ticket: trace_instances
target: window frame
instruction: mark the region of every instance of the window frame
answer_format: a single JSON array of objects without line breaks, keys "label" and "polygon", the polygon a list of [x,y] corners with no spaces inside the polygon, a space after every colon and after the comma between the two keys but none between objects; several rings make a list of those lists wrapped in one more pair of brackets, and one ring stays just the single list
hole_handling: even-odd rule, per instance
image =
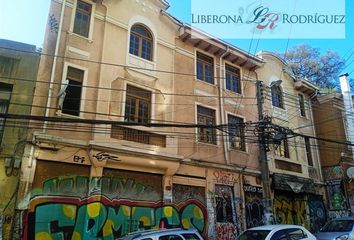
[{"label": "window frame", "polygon": [[[202,134],[204,137],[205,133],[200,132],[205,129],[204,128],[198,127],[196,129],[197,137],[196,139],[198,143],[209,144],[217,146],[218,145],[217,132],[216,128],[212,128],[212,132],[213,140],[212,142],[208,141],[201,140],[200,137]],[[214,108],[200,104],[196,104],[196,124],[207,124],[205,123],[200,123],[199,120],[198,108],[200,107],[201,108],[207,109],[211,111],[213,111],[214,115],[213,117],[214,119],[214,125],[217,125],[217,110]],[[210,114],[209,116],[207,115],[202,114],[201,117],[205,117],[211,119]],[[208,130],[207,128],[206,130]]]},{"label": "window frame", "polygon": [[[244,130],[241,132],[241,136],[236,136],[240,138],[241,138],[241,147],[233,147],[232,144],[233,142],[231,138],[231,134],[228,128],[228,138],[229,148],[233,150],[239,150],[237,151],[247,152],[247,146],[245,137],[245,133],[244,128],[239,130]],[[237,115],[229,113],[227,113],[227,122],[229,125],[230,121],[230,117],[242,120],[242,122],[244,125],[246,121],[244,117]]]},{"label": "window frame", "polygon": [[308,137],[304,137],[305,149],[305,151],[307,159],[308,165],[312,167],[314,166],[313,157],[311,147],[311,139]]},{"label": "window frame", "polygon": [[[225,63],[224,66],[225,84],[225,89],[234,93],[241,94],[241,96],[243,92],[242,89],[242,70],[240,67],[232,65],[233,64]],[[227,72],[228,73],[230,73],[230,75],[238,75],[238,85],[239,91],[236,91],[231,88],[230,90],[227,86],[228,86]],[[239,73],[238,74],[230,70],[227,69],[229,68],[233,70],[235,70]],[[233,86],[232,81],[232,79],[229,85],[232,86]]]},{"label": "window frame", "polygon": [[[135,56],[151,62],[153,62],[154,56],[154,36],[150,28],[145,25],[141,23],[134,23],[130,28],[129,36],[129,40],[128,53]],[[150,49],[150,59],[143,57],[143,40],[149,41],[151,46]],[[138,53],[137,55],[131,52],[132,36],[134,36],[138,38]],[[140,27],[144,29],[147,32],[149,36],[147,37],[141,34],[132,31],[134,27]]]},{"label": "window frame", "polygon": [[[153,92],[149,90],[142,88],[136,86],[131,84],[127,84],[126,87],[125,95],[124,108],[124,112],[123,117],[124,115],[124,121],[137,123],[146,124],[151,123],[152,110]],[[134,98],[136,102],[135,101],[135,106],[134,121],[130,121],[130,118],[127,119],[126,112],[127,114],[127,105],[128,97]],[[140,102],[147,102],[148,104],[148,115],[147,122],[139,122],[140,106]],[[137,95],[133,93],[128,93],[128,88],[131,88],[140,91],[147,93],[145,94],[150,94],[149,98],[145,98],[141,96]],[[142,116],[141,119],[145,119]]]},{"label": "window frame", "polygon": [[[287,158],[289,159],[290,157],[290,152],[288,140],[287,138],[283,138],[285,139],[281,140],[281,144],[275,149],[274,148],[274,153],[276,157]],[[282,149],[284,149],[284,153],[285,154],[281,154],[283,152]],[[279,154],[276,153],[281,153]]]},{"label": "window frame", "polygon": [[[196,50],[195,53],[195,79],[208,84],[215,85],[215,76],[216,72],[215,67],[215,57],[205,53],[199,50]],[[199,78],[198,73],[198,64],[199,62],[198,55],[200,55],[210,59],[211,60],[212,60],[211,66],[210,68],[212,72],[211,81],[212,82],[207,81],[205,75],[205,67],[208,63],[207,61],[203,60],[201,60],[202,65],[203,67],[202,78]]]},{"label": "window frame", "polygon": [[[94,19],[95,19],[94,14],[95,16],[96,3],[90,0],[75,0],[74,7],[72,13],[72,20],[70,25],[70,29],[69,33],[82,38],[85,39],[89,40],[89,42],[92,42],[93,41],[93,37]],[[80,35],[82,34],[78,33],[74,32],[75,21],[76,19],[76,14],[78,6],[78,3],[79,1],[86,4],[91,5],[91,13],[89,19],[88,36]]]},{"label": "window frame", "polygon": [[277,86],[275,85],[271,87],[271,92],[272,106],[275,107],[283,109],[285,109],[285,105],[284,100],[283,91],[281,86]]},{"label": "window frame", "polygon": [[[81,93],[80,106],[79,115],[73,115],[65,113],[61,110],[58,111],[57,114],[62,115],[73,117],[81,117],[82,115],[82,113],[85,108],[86,102],[82,99],[85,99],[87,89],[84,87],[82,86],[85,86],[88,79],[88,69],[79,65],[68,62],[64,62],[64,66],[63,69],[61,87],[64,83],[64,82],[66,79],[69,67],[74,68],[75,68],[84,72],[83,77],[82,85],[81,86],[82,88]],[[63,104],[64,106],[64,103],[65,99],[64,99]]]},{"label": "window frame", "polygon": [[302,94],[298,94],[298,100],[300,115],[301,117],[305,117],[305,118],[307,117],[305,103],[305,96]]},{"label": "window frame", "polygon": [[[4,106],[6,103],[6,108],[3,114],[7,114],[9,111],[9,109],[11,101],[13,89],[13,84],[11,84],[0,82],[0,90],[4,89],[7,92],[9,92],[9,96],[8,99],[0,99],[0,102],[5,103]],[[0,119],[0,122],[3,121],[3,124],[0,125],[0,145],[3,141],[3,138],[5,130],[6,124],[6,118],[2,119]]]}]

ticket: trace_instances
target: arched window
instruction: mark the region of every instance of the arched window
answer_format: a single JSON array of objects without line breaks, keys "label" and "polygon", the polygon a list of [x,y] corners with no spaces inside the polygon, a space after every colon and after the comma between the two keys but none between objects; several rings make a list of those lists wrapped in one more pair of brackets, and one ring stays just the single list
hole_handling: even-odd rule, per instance
[{"label": "arched window", "polygon": [[284,108],[283,96],[282,91],[280,86],[275,85],[271,87],[272,101],[272,105],[279,108]]},{"label": "arched window", "polygon": [[140,57],[147,60],[152,61],[153,40],[152,35],[149,30],[145,27],[139,24],[137,25],[132,26],[130,36],[130,42],[129,53]]}]

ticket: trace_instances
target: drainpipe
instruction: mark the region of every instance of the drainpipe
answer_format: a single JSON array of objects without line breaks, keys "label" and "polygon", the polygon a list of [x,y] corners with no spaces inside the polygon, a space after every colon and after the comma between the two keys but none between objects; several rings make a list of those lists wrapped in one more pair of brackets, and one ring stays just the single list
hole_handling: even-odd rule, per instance
[{"label": "drainpipe", "polygon": [[[346,127],[347,141],[354,143],[354,112],[352,98],[350,86],[348,77],[349,75],[348,74],[344,74],[340,76],[341,91],[343,96],[344,108],[345,123]],[[351,149],[353,159],[354,161],[354,146],[352,146]]]},{"label": "drainpipe", "polygon": [[[221,124],[222,124],[226,123],[225,119],[224,108],[223,96],[222,81],[222,66],[223,58],[229,51],[229,46],[227,46],[226,51],[220,56],[219,61],[219,83],[218,81],[219,86],[218,91],[219,89],[219,102],[220,110],[219,114],[221,119]],[[227,143],[228,145],[227,138],[227,137],[224,132],[222,135],[223,142],[224,156],[224,157],[226,164],[230,164],[227,148],[228,148]]]},{"label": "drainpipe", "polygon": [[[51,107],[52,91],[54,83],[54,79],[56,70],[57,61],[57,57],[59,50],[59,45],[61,36],[62,28],[63,21],[65,8],[66,2],[66,0],[63,0],[62,5],[61,13],[60,18],[58,33],[56,43],[54,56],[52,70],[50,80],[49,90],[48,95],[48,99],[46,107],[45,116],[46,117],[49,115],[50,105]],[[47,129],[47,121],[45,121],[44,124],[43,128],[43,132],[45,133]]]}]

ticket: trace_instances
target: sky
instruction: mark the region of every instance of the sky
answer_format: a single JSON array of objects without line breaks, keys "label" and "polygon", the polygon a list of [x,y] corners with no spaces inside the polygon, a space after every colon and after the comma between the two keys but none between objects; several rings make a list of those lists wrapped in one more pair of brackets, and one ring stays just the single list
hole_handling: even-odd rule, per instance
[{"label": "sky", "polygon": [[[43,44],[45,26],[47,22],[50,0],[0,0],[0,39],[7,39],[35,45],[40,48]],[[277,52],[282,53],[300,44],[306,43],[313,47],[320,49],[321,53],[331,50],[336,51],[346,62],[346,67],[343,72],[351,73],[350,77],[353,78],[354,74],[354,40],[354,16],[352,13],[354,10],[354,0],[342,0],[346,2],[346,35],[345,39],[320,39],[316,40],[300,39],[279,40],[275,39],[268,40],[260,39],[223,39],[234,45],[253,54],[261,50]],[[187,23],[191,23],[191,0],[168,0],[170,7],[167,11],[180,20]]]}]

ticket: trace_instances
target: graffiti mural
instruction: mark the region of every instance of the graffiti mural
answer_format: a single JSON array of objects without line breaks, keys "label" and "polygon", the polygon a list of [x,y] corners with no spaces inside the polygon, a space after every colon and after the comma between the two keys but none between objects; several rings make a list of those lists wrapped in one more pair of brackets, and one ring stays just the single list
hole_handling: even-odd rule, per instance
[{"label": "graffiti mural", "polygon": [[[85,167],[69,168],[67,164],[58,164],[48,165],[44,162],[38,161],[37,169],[42,170],[35,176],[28,209],[23,215],[23,239],[56,239],[61,240],[72,239],[76,240],[81,239],[99,239],[103,240],[116,239],[129,233],[136,231],[163,228],[196,228],[203,236],[207,235],[208,218],[205,203],[194,198],[182,199],[177,203],[168,203],[163,201],[162,175],[110,169],[104,169],[102,177],[90,177],[86,175],[90,169]],[[74,171],[84,175],[74,175]],[[54,166],[56,170],[49,170]]]},{"label": "graffiti mural", "polygon": [[234,224],[228,223],[218,223],[217,222],[216,227],[217,240],[232,240],[236,239],[237,234],[237,230]]},{"label": "graffiti mural", "polygon": [[327,220],[326,215],[326,210],[321,196],[309,196],[308,202],[309,206],[310,214],[310,228],[311,232],[318,232],[323,225],[325,224]]},{"label": "graffiti mural", "polygon": [[245,196],[245,207],[246,223],[246,227],[249,228],[264,225],[264,221],[263,216],[264,207],[262,203],[262,188],[249,185],[244,185],[243,190],[244,188]]},{"label": "graffiti mural", "polygon": [[206,232],[207,216],[206,211],[202,203],[196,200],[192,200],[176,205],[164,205],[163,202],[152,202],[121,200],[111,200],[103,196],[92,196],[85,199],[61,197],[37,197],[31,201],[30,209],[27,218],[27,228],[25,231],[25,239],[96,239],[114,239],[132,232],[140,230],[155,229],[160,227],[169,228],[174,228],[178,227],[187,228],[196,228],[202,233]]},{"label": "graffiti mural", "polygon": [[173,202],[176,203],[183,202],[190,199],[196,199],[203,203],[207,202],[206,201],[205,196],[205,187],[191,186],[189,185],[173,184]]},{"label": "graffiti mural", "polygon": [[232,186],[219,185],[215,185],[215,204],[216,226],[217,240],[223,240],[234,239],[238,232],[237,226],[236,203],[234,194]]},{"label": "graffiti mural", "polygon": [[327,185],[326,187],[328,194],[329,206],[330,210],[345,210],[347,209],[346,200],[341,180],[335,180],[331,181],[327,181],[326,184]]},{"label": "graffiti mural", "polygon": [[274,203],[274,210],[276,221],[276,223],[283,224],[289,224],[302,225],[308,228],[309,226],[308,218],[306,208],[307,210],[307,203],[304,199],[298,198],[292,197],[294,196],[281,195],[275,194]]}]

